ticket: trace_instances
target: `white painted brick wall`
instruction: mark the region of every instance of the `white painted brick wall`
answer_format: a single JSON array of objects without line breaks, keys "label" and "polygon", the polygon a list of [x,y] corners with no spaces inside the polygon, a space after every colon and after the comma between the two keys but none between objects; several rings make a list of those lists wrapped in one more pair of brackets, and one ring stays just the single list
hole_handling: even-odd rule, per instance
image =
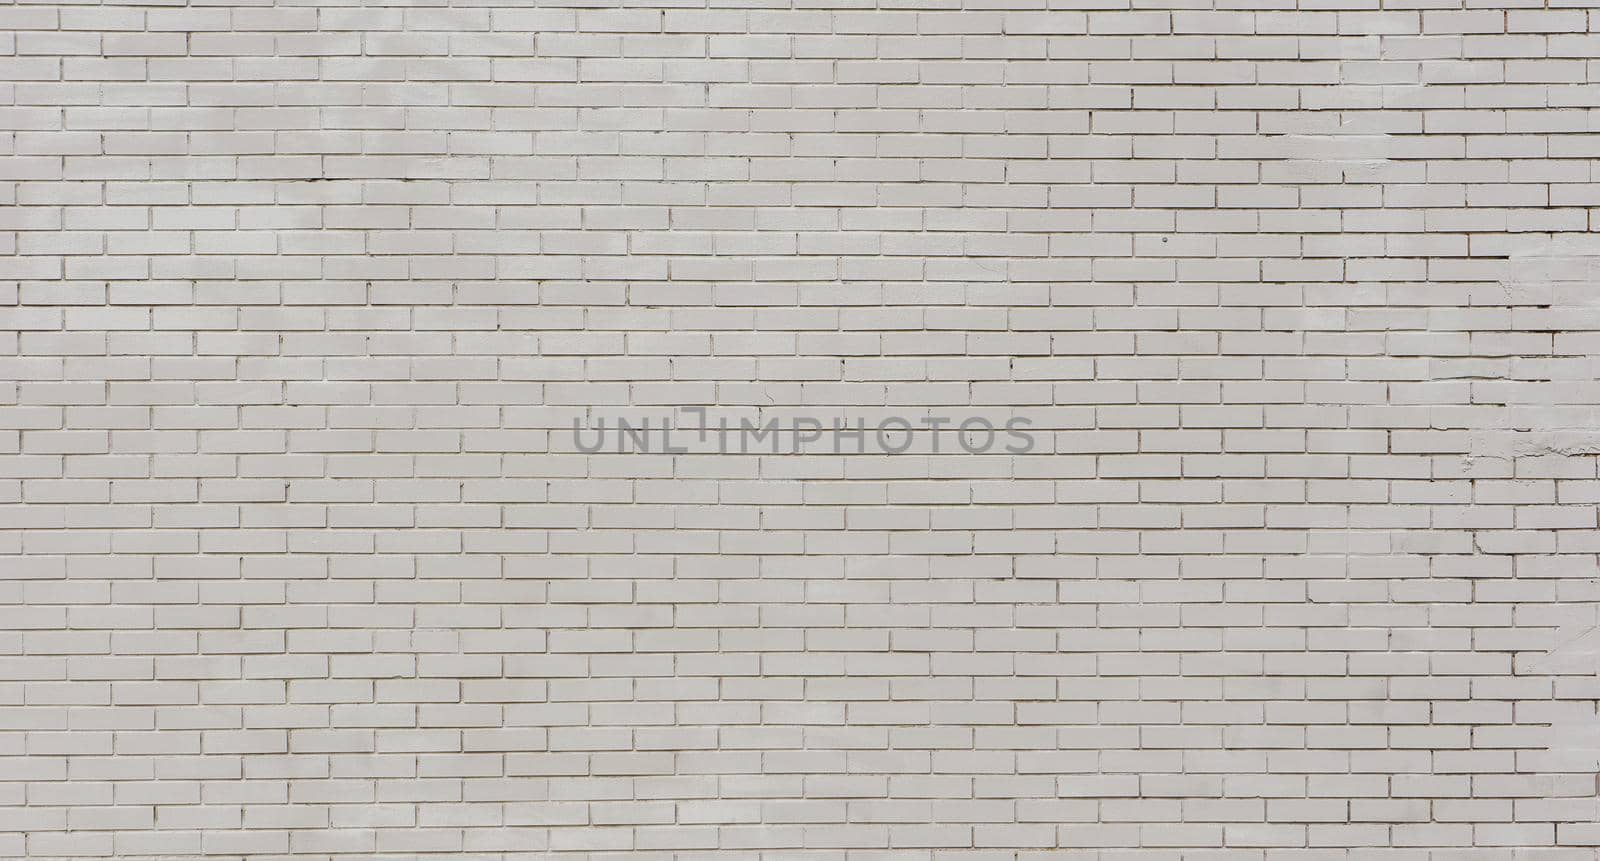
[{"label": "white painted brick wall", "polygon": [[[0,5],[0,855],[11,857],[604,858],[1593,861],[1598,846],[1600,241],[1589,234],[1600,197],[1600,10],[1506,0],[1149,0],[729,0],[725,3],[310,5],[195,4]],[[690,419],[677,406],[707,407],[706,422],[1031,421],[1033,451],[966,453],[953,431],[917,433],[905,454],[786,450],[584,453],[571,421]]]}]

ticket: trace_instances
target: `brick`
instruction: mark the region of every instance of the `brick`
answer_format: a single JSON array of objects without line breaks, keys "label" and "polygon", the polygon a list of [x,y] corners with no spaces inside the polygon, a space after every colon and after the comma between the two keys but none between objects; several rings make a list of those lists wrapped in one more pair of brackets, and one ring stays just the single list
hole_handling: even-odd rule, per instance
[{"label": "brick", "polygon": [[1166,3],[1074,10],[1028,2],[758,7],[275,7],[223,1],[200,8],[29,4],[0,12],[0,499],[0,760],[0,854],[10,857],[471,856],[786,858],[1583,858],[1600,843],[1596,804],[1597,357],[1590,75],[1592,12],[1495,2],[1426,10],[1344,3],[1294,10]]}]

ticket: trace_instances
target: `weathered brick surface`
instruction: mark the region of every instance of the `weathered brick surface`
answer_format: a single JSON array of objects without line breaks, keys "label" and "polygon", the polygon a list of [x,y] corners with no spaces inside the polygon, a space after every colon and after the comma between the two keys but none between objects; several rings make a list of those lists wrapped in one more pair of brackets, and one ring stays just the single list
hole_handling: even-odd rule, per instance
[{"label": "weathered brick surface", "polygon": [[[0,856],[601,858],[1593,861],[1597,825],[1600,257],[1590,209],[1599,203],[1600,12],[1516,2],[899,0],[733,0],[703,5],[278,5],[221,0],[218,5],[0,5]],[[821,450],[583,452],[571,421],[690,419],[677,406],[706,407],[705,422],[952,420],[899,454]],[[1033,450],[966,452],[951,429],[964,419],[1031,421]]]}]

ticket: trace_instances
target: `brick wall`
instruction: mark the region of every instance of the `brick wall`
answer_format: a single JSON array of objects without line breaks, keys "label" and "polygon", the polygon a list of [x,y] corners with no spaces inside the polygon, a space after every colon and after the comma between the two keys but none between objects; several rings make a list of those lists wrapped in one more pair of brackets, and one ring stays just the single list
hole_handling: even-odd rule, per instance
[{"label": "brick wall", "polygon": [[[1600,152],[1600,12],[1508,2],[1102,2],[907,0],[681,5],[229,5],[4,5],[0,24],[0,856],[609,858],[1560,861],[1596,858],[1600,643],[1597,620],[1600,242],[1590,235]],[[615,431],[621,420],[677,429],[655,442]],[[1011,421],[1028,446],[979,445]]]}]

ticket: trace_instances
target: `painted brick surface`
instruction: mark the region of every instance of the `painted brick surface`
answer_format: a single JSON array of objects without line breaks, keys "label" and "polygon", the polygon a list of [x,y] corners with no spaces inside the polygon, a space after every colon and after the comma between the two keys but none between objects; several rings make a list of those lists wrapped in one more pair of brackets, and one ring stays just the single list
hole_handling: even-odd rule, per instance
[{"label": "painted brick surface", "polygon": [[[1600,501],[1600,242],[1589,231],[1600,193],[1600,13],[1558,2],[1117,0],[718,0],[718,4],[213,5],[0,5],[0,857],[603,858],[1592,861],[1600,844],[1596,506]],[[677,439],[617,433],[617,421],[676,427]],[[880,424],[912,432],[880,451]]]}]

